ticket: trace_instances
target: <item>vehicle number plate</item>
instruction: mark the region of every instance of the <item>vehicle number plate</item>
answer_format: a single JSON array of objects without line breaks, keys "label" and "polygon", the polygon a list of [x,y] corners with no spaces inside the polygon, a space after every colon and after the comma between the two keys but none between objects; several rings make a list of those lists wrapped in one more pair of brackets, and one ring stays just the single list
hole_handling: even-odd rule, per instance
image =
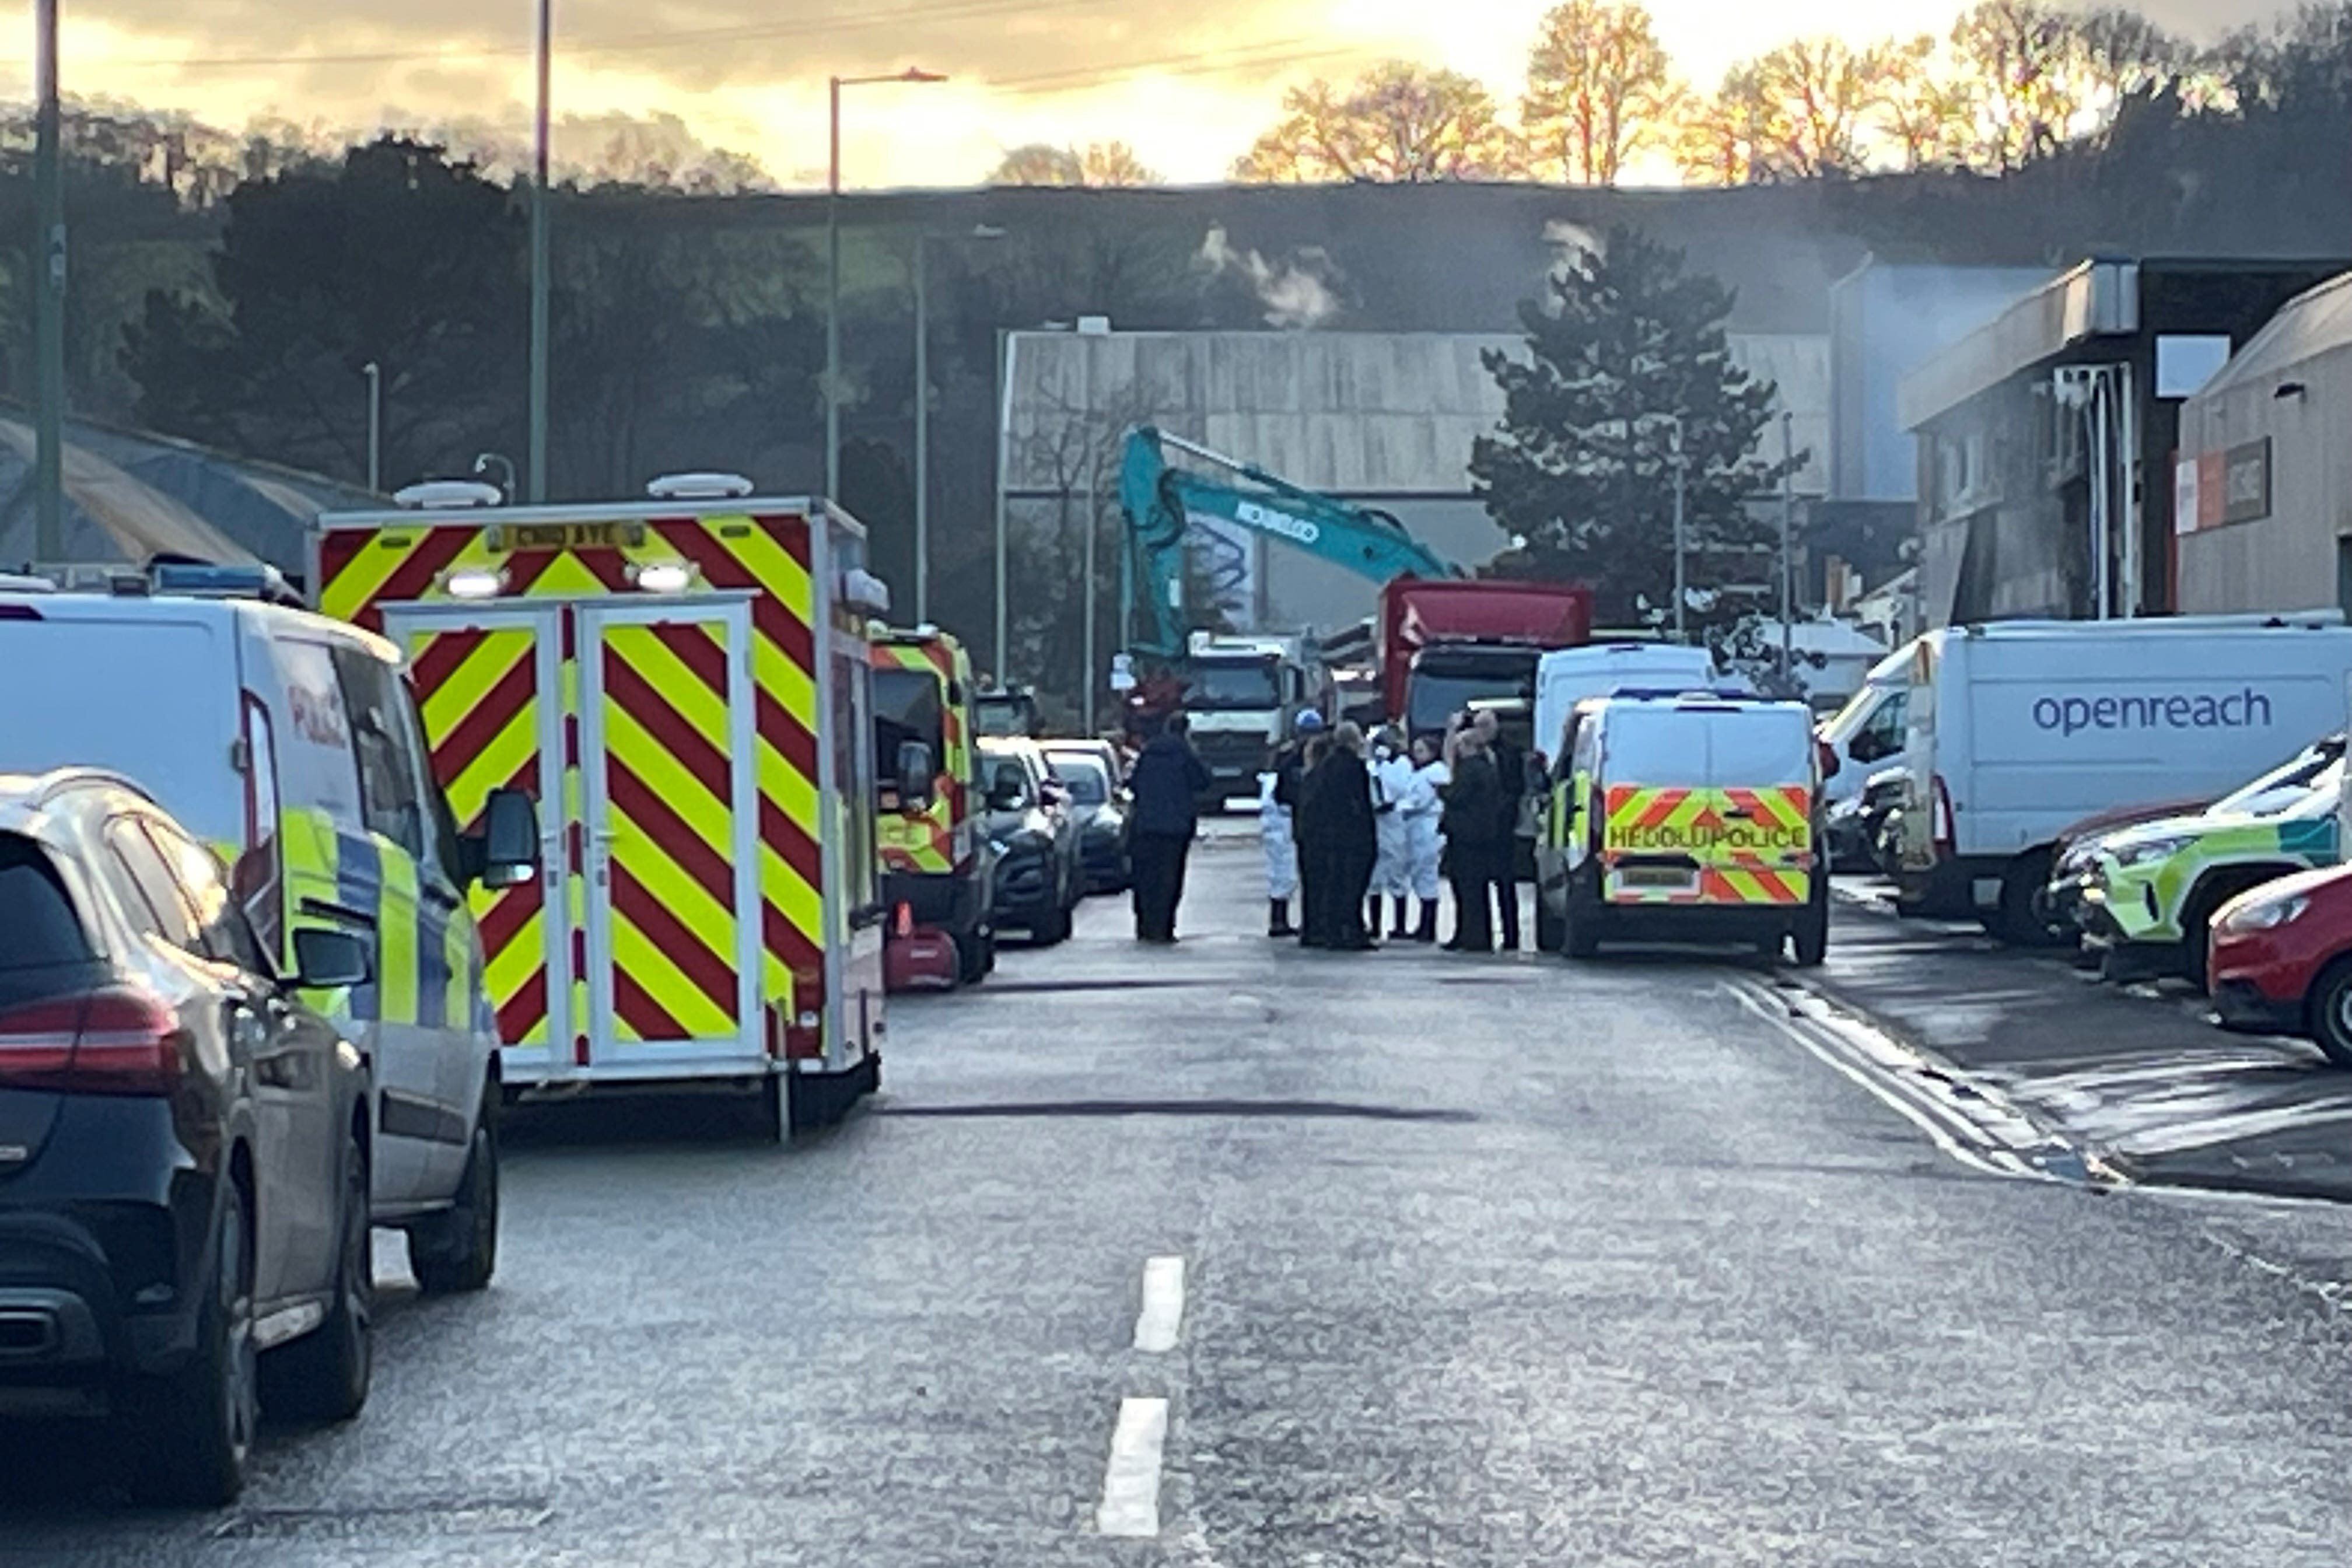
[{"label": "vehicle number plate", "polygon": [[642,521],[605,521],[495,524],[487,531],[486,544],[493,553],[529,550],[574,550],[585,548],[625,548],[642,545],[646,532]]},{"label": "vehicle number plate", "polygon": [[1693,874],[1682,868],[1670,867],[1631,867],[1619,869],[1618,876],[1621,886],[1645,890],[1685,890],[1696,885]]}]

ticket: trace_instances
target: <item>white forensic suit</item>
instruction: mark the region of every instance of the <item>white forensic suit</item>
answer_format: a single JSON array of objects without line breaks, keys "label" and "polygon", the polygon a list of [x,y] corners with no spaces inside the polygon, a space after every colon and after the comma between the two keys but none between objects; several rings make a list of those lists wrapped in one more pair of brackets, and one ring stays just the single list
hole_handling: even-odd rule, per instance
[{"label": "white forensic suit", "polygon": [[1375,812],[1377,855],[1370,890],[1376,896],[1402,899],[1409,892],[1411,879],[1409,828],[1402,804],[1412,786],[1414,772],[1410,757],[1392,753],[1375,759],[1370,771]]},{"label": "white forensic suit", "polygon": [[1437,900],[1440,885],[1442,790],[1449,781],[1449,772],[1443,761],[1433,761],[1412,771],[1400,798],[1399,813],[1404,823],[1410,887],[1413,896],[1426,903]]},{"label": "white forensic suit", "polygon": [[1262,849],[1265,857],[1268,900],[1286,903],[1299,889],[1299,869],[1291,808],[1276,801],[1275,795],[1278,774],[1270,772],[1258,774]]}]

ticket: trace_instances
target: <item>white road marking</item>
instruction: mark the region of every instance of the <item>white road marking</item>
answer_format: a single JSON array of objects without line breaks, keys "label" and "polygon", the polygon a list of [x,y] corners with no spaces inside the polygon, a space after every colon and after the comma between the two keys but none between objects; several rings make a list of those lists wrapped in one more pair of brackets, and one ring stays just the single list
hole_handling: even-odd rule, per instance
[{"label": "white road marking", "polygon": [[1098,1532],[1108,1537],[1155,1538],[1160,1531],[1159,1489],[1167,1424],[1167,1400],[1160,1397],[1129,1397],[1122,1400],[1113,1436],[1097,1521]]},{"label": "white road marking", "polygon": [[1134,1349],[1149,1352],[1165,1352],[1174,1348],[1182,1319],[1184,1301],[1184,1261],[1180,1256],[1160,1256],[1148,1258],[1144,1267],[1141,1307],[1134,1328]]}]

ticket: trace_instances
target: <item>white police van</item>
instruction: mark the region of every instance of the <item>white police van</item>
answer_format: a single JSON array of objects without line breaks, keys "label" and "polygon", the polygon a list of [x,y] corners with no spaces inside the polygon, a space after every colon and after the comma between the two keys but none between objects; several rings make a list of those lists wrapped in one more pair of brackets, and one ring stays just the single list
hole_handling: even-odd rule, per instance
[{"label": "white police van", "polygon": [[2100,622],[2001,622],[1930,631],[1894,656],[1902,678],[1871,680],[1905,711],[1899,906],[1907,914],[1979,917],[2007,941],[2039,942],[2049,928],[2041,906],[2054,842],[2067,828],[2097,813],[2173,799],[2219,795],[2346,724],[2352,632],[2337,610],[2267,616],[2168,617]]}]

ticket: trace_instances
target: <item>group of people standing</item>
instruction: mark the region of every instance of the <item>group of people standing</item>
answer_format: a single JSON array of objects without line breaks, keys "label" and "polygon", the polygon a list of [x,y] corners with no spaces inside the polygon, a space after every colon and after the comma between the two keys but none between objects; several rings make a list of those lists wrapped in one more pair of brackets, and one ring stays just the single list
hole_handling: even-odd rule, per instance
[{"label": "group of people standing", "polygon": [[[1468,722],[1457,715],[1442,746],[1425,735],[1408,745],[1393,729],[1368,738],[1353,721],[1327,728],[1319,712],[1305,709],[1295,719],[1295,736],[1261,787],[1261,831],[1268,879],[1270,938],[1297,937],[1303,946],[1357,952],[1378,945],[1384,903],[1388,906],[1390,941],[1435,942],[1440,871],[1453,885],[1457,910],[1449,951],[1491,951],[1495,942],[1489,900],[1499,901],[1504,946],[1518,943],[1519,920],[1512,861],[1523,783],[1519,753],[1496,734],[1491,713]],[[1294,928],[1288,915],[1293,896],[1300,899],[1300,922]],[[1409,919],[1410,900],[1418,900],[1417,919]]]}]

